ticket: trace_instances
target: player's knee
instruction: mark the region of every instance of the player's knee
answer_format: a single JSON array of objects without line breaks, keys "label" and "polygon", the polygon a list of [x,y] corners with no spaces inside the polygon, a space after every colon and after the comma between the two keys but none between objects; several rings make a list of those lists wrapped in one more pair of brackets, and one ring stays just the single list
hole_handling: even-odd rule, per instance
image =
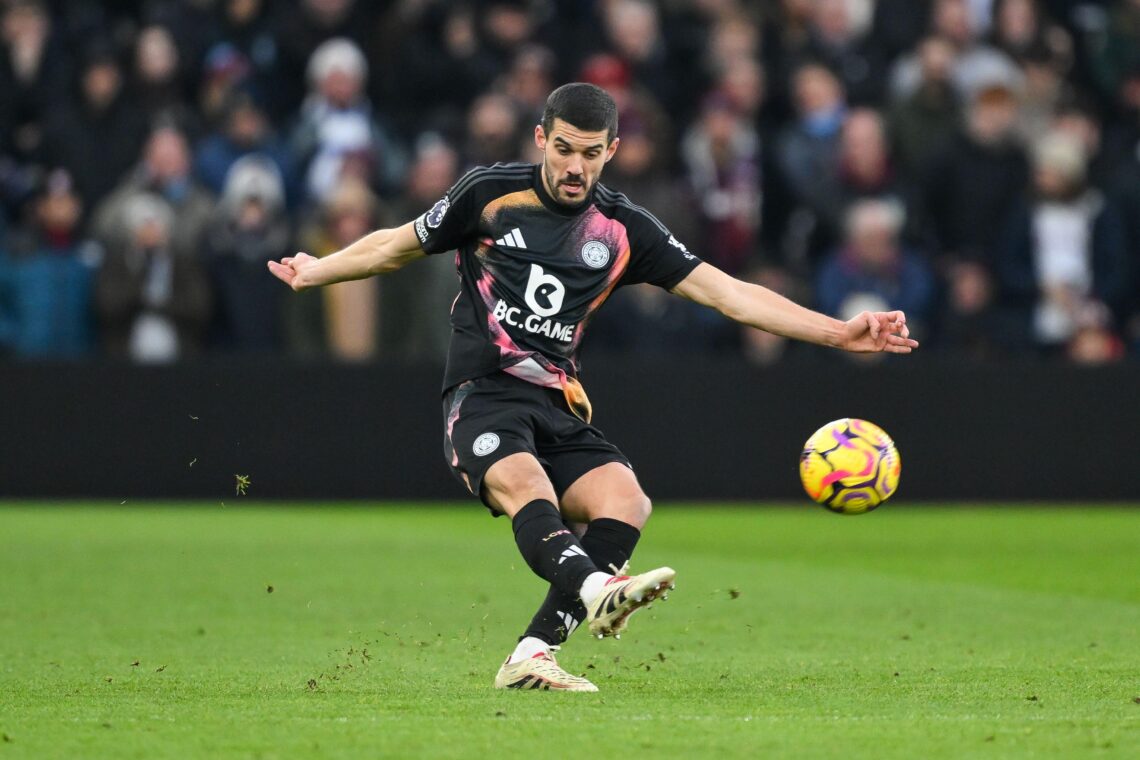
[{"label": "player's knee", "polygon": [[627,500],[625,507],[622,511],[625,513],[625,521],[639,529],[645,525],[651,515],[652,509],[652,503],[648,496],[641,494]]},{"label": "player's knee", "polygon": [[546,500],[557,505],[556,497],[548,480],[536,477],[532,478],[523,477],[492,483],[484,482],[484,500],[493,508],[513,518],[516,513],[528,504],[537,500]]},{"label": "player's knee", "polygon": [[514,486],[515,495],[527,500],[544,499],[557,503],[554,491],[549,479],[543,476],[535,476],[519,479]]}]

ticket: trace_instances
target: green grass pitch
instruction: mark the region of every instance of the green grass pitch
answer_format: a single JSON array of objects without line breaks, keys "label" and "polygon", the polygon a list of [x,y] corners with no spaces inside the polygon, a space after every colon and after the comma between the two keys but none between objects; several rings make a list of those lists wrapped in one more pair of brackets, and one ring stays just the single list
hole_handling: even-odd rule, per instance
[{"label": "green grass pitch", "polygon": [[598,695],[494,691],[490,681],[544,590],[517,556],[506,521],[489,519],[478,505],[270,506],[239,499],[225,505],[0,505],[0,758],[307,757],[821,757],[856,758],[1140,757],[1140,507],[1094,509],[889,505],[870,515],[848,519],[812,506],[755,509],[660,505],[635,559],[637,568],[669,563],[678,570],[678,587],[669,601],[637,616],[623,640],[596,641],[580,632],[561,653],[562,664],[598,683]]}]

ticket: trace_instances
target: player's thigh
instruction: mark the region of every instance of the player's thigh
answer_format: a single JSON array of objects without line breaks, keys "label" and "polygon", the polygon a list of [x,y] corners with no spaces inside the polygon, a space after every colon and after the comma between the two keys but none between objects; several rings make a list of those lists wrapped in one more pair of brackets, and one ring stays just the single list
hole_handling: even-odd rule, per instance
[{"label": "player's thigh", "polygon": [[554,488],[546,472],[536,457],[528,452],[519,452],[505,457],[494,463],[486,472],[482,480],[482,498],[491,508],[513,518],[515,514],[530,502],[541,499],[556,505],[557,501]]},{"label": "player's thigh", "polygon": [[[443,453],[453,474],[494,513],[514,514],[518,508],[508,512],[518,499],[513,496],[517,491],[521,498],[531,492],[540,492],[542,496],[534,497],[553,499],[554,490],[537,459],[534,430],[535,404],[526,394],[512,394],[504,391],[504,387],[493,377],[468,381],[449,391],[443,399]],[[495,486],[495,501],[488,499],[487,477],[493,470],[497,474],[491,479]]]},{"label": "player's thigh", "polygon": [[556,396],[536,424],[536,445],[560,500],[560,509],[567,520],[586,523],[601,516],[622,520],[639,528],[648,520],[651,504],[638,483],[628,459],[600,430],[570,413]]},{"label": "player's thigh", "polygon": [[626,463],[611,461],[591,469],[576,480],[566,489],[561,498],[561,509],[568,520],[587,522],[603,517],[619,520],[640,529],[646,524],[651,512],[651,502],[641,487],[634,472]]}]

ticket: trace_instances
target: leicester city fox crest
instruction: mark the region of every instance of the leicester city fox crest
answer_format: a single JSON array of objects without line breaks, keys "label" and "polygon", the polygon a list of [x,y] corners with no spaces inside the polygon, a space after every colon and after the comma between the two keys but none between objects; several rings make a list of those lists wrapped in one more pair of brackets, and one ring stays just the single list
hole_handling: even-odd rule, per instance
[{"label": "leicester city fox crest", "polygon": [[601,242],[596,240],[590,240],[584,244],[580,251],[580,256],[583,262],[593,269],[600,269],[604,267],[609,263],[611,256],[610,250],[608,246]]}]

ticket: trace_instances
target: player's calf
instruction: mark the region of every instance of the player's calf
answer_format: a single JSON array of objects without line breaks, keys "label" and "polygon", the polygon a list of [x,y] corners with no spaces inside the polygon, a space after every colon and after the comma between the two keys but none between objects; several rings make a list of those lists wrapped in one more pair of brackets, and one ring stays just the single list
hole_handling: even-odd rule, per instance
[{"label": "player's calf", "polygon": [[520,552],[533,571],[570,597],[578,597],[585,582],[593,576],[595,585],[604,583],[608,576],[600,571],[582,547],[576,536],[565,525],[559,512],[551,502],[540,499],[528,503],[514,515],[512,521],[516,542]]}]

